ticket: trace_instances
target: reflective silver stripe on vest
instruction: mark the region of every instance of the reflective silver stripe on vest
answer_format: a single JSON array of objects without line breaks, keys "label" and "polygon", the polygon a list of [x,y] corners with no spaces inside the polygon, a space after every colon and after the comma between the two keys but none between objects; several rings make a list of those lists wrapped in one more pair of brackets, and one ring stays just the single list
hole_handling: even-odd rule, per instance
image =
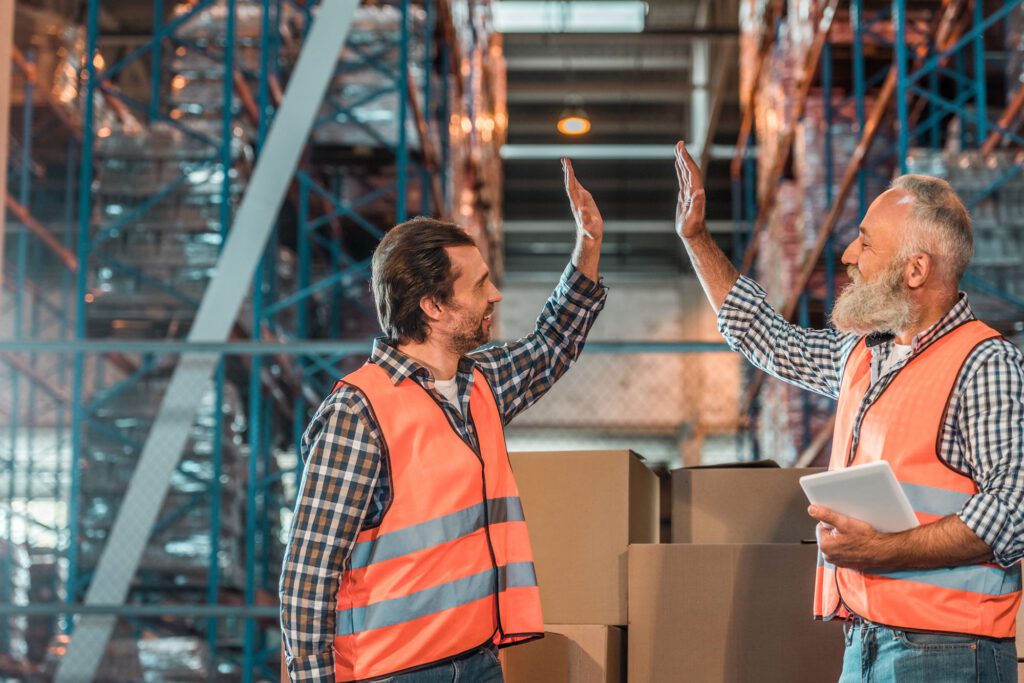
[{"label": "reflective silver stripe on vest", "polygon": [[[480,503],[456,512],[382,535],[373,540],[356,543],[351,556],[351,569],[360,569],[375,563],[406,555],[466,536],[485,527],[484,504]],[[493,498],[487,501],[488,520],[491,524],[525,521],[520,499],[516,497]]]},{"label": "reflective silver stripe on vest", "polygon": [[906,494],[911,506],[915,512],[939,516],[946,516],[959,512],[967,501],[971,498],[971,494],[923,485],[900,482],[901,486]]},{"label": "reflective silver stripe on vest", "polygon": [[1008,570],[992,566],[976,565],[928,570],[908,570],[892,571],[870,570],[863,572],[870,574],[889,578],[928,584],[934,586],[992,596],[1001,596],[1020,591],[1022,586],[1020,566],[1019,564]]},{"label": "reflective silver stripe on vest", "polygon": [[[338,612],[336,622],[336,636],[346,636],[394,625],[471,603],[495,594],[495,569],[490,569],[483,572],[452,581],[404,596]],[[538,585],[533,562],[516,562],[498,568],[498,591],[511,587],[533,587]]]}]

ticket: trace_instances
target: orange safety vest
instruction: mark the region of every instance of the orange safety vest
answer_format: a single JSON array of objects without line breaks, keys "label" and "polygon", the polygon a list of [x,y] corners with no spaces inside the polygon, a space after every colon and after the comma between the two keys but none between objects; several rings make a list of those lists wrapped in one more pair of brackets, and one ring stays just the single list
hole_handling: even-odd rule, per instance
[{"label": "orange safety vest", "polygon": [[395,385],[382,367],[369,362],[340,381],[360,389],[368,399],[386,445],[386,462],[392,487],[392,499],[378,527],[361,530],[339,586],[334,647],[335,680],[354,681],[385,676],[437,663],[489,644],[505,646],[541,637],[544,628],[532,552],[518,491],[508,459],[500,413],[486,378],[476,369],[468,409],[480,447],[476,452],[458,435],[435,399],[410,377]]},{"label": "orange safety vest", "polygon": [[[972,478],[949,467],[938,455],[938,446],[949,400],[962,366],[977,345],[999,334],[979,321],[970,321],[942,336],[901,368],[888,386],[866,411],[861,424],[859,439],[854,452],[853,434],[856,417],[870,384],[870,354],[863,339],[853,350],[844,370],[837,411],[830,470],[882,460],[888,461],[912,505],[919,522],[925,524],[956,513],[978,489]],[[1019,563],[1008,570],[991,563],[925,570],[853,570],[826,563],[819,551],[814,613],[819,619],[858,617],[893,628],[1007,638],[1015,636],[1015,618],[1021,599],[1021,575]]]}]

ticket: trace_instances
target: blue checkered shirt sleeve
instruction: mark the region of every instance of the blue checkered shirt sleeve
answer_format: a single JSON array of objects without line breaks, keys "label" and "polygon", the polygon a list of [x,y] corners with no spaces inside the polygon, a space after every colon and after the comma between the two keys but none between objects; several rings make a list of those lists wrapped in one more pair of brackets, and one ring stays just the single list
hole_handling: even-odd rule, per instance
[{"label": "blue checkered shirt sleeve", "polygon": [[534,403],[575,363],[583,349],[586,338],[606,300],[607,290],[603,285],[592,281],[569,264],[542,310],[532,333],[516,341],[475,352],[470,355],[476,365],[487,377],[493,389],[505,424]]},{"label": "blue checkered shirt sleeve", "polygon": [[960,518],[977,536],[992,548],[995,560],[1004,567],[1009,567],[1024,558],[1024,357],[1016,346],[1002,339],[981,345],[968,360],[962,372],[956,407],[956,430],[945,430],[940,448],[943,453],[961,451],[966,469],[979,488],[979,493],[971,497],[959,513]]},{"label": "blue checkered shirt sleeve", "polygon": [[302,448],[305,464],[292,520],[279,588],[283,644],[286,652],[286,664],[292,681],[334,681],[333,644],[335,629],[336,593],[343,570],[370,506],[369,501],[380,474],[382,457],[379,433],[364,395],[346,384],[323,402],[304,434]]},{"label": "blue checkered shirt sleeve", "polygon": [[838,397],[844,364],[859,338],[853,335],[844,335],[832,328],[820,329],[806,329],[788,322],[767,303],[764,290],[751,279],[741,276],[727,296],[718,313],[718,329],[731,348],[745,356],[756,367],[784,381],[832,398]]}]

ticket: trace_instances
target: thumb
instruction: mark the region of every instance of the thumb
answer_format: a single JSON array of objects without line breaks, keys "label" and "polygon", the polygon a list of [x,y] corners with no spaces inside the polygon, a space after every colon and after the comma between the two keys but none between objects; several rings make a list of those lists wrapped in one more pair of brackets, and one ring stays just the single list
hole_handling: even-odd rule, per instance
[{"label": "thumb", "polygon": [[825,507],[817,505],[812,505],[808,507],[808,514],[813,518],[828,525],[838,528],[845,525],[846,517]]}]

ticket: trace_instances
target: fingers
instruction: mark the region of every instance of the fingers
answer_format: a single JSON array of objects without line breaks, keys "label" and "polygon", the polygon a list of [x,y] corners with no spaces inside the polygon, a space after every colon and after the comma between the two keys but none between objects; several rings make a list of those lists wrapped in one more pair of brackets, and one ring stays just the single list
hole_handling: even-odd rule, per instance
[{"label": "fingers", "polygon": [[814,505],[808,506],[808,514],[813,518],[831,527],[841,527],[846,518],[842,515],[822,506]]},{"label": "fingers", "polygon": [[680,196],[684,193],[689,193],[692,187],[692,174],[685,160],[686,156],[685,143],[681,141],[675,145],[675,162],[677,177],[680,187]]},{"label": "fingers", "polygon": [[561,158],[563,169],[564,181],[567,194],[571,204],[574,208],[580,205],[582,187],[578,181],[575,175],[571,160],[567,158]]},{"label": "fingers", "polygon": [[687,172],[688,179],[692,186],[694,178],[700,178],[700,170],[686,149],[684,144],[680,143],[680,151],[682,160]]},{"label": "fingers", "polygon": [[683,141],[676,143],[675,153],[677,166],[680,167],[681,178],[685,178],[687,187],[693,187],[695,178],[697,179],[697,184],[702,185],[701,181],[700,170],[689,154]]},{"label": "fingers", "polygon": [[692,187],[693,178],[690,163],[688,163],[689,157],[685,147],[685,143],[681,141],[678,143],[679,157],[688,187]]},{"label": "fingers", "polygon": [[569,160],[566,158],[562,158],[561,162],[563,173],[563,179],[565,188],[568,196],[572,201],[571,178],[571,166]]}]

